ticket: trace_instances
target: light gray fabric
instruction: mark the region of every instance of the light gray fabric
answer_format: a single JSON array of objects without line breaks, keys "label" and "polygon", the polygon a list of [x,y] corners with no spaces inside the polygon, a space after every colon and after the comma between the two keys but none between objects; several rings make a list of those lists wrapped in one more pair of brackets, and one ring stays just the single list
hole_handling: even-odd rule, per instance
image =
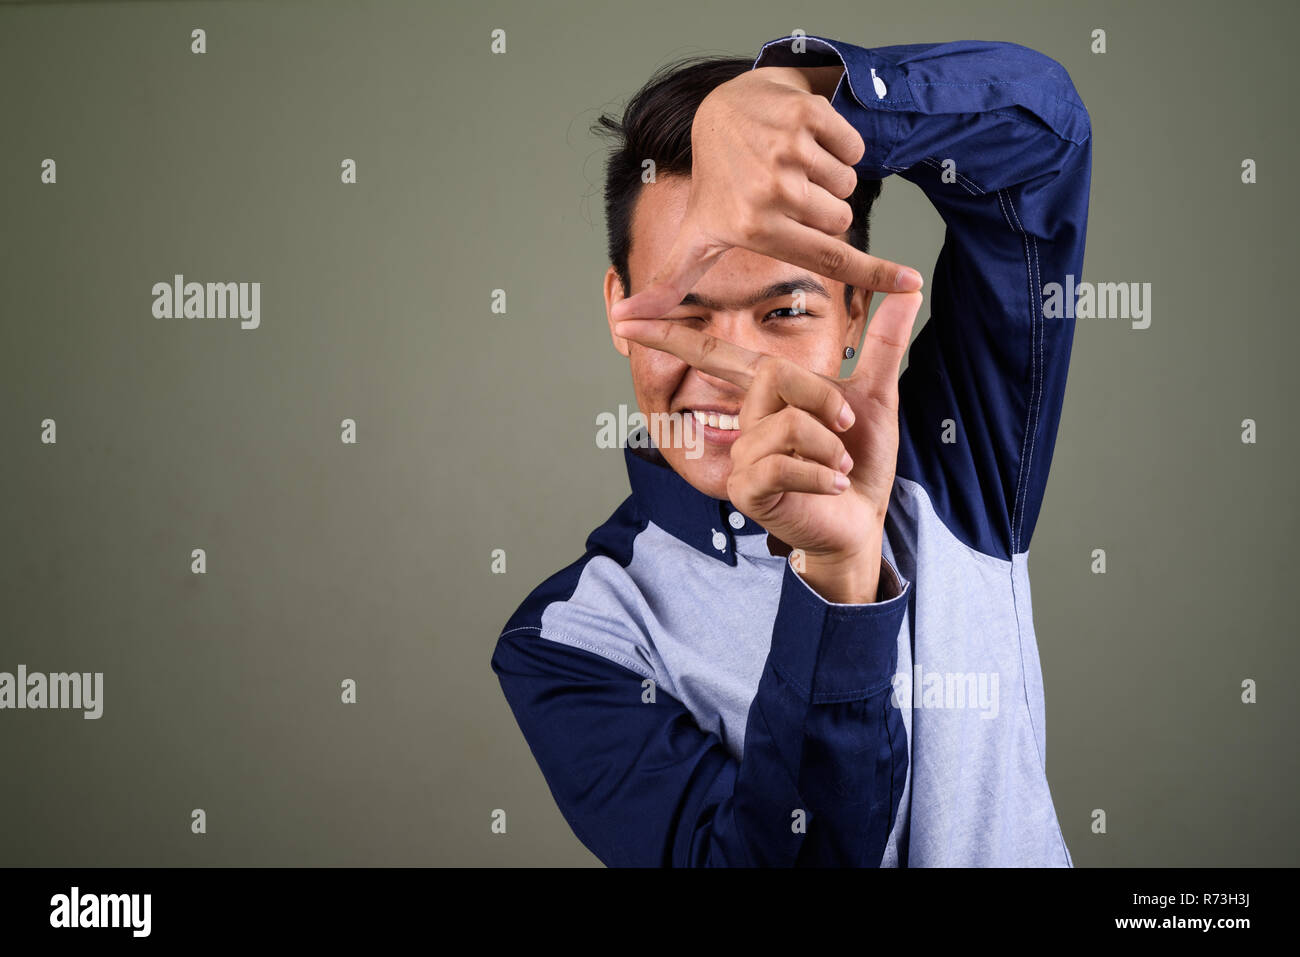
[{"label": "light gray fabric", "polygon": [[[891,866],[1073,866],[1052,803],[1045,768],[1045,702],[1032,616],[1026,552],[1006,561],[979,553],[958,541],[941,522],[921,485],[898,477],[886,522],[883,555],[903,579],[912,581],[914,598],[899,632],[895,703],[901,709],[909,743],[909,768],[901,805],[881,863]],[[737,535],[737,564],[733,567],[713,559],[651,523],[635,539],[632,560],[626,569],[607,557],[589,561],[570,600],[550,604],[542,616],[542,637],[600,654],[646,677],[687,706],[702,729],[716,733],[735,757],[742,758],[747,719],[769,649],[786,559],[769,554],[765,534]]]}]

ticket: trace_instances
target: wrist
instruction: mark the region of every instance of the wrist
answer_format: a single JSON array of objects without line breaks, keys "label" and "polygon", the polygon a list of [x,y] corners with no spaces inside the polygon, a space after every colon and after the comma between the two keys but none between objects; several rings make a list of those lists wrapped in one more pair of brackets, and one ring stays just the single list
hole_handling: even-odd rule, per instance
[{"label": "wrist", "polygon": [[851,554],[832,553],[828,554],[803,554],[796,571],[811,588],[826,601],[837,604],[873,604],[879,599],[882,554],[880,539],[871,545]]},{"label": "wrist", "polygon": [[790,67],[762,67],[754,72],[763,71],[773,81],[824,97],[828,100],[832,99],[844,70],[842,66]]}]

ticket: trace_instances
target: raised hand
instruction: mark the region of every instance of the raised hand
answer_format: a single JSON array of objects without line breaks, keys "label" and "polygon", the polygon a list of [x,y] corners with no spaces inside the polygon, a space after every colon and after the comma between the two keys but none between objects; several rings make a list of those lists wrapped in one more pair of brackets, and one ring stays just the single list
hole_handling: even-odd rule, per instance
[{"label": "raised hand", "polygon": [[843,69],[766,67],[750,71],[717,86],[701,103],[692,125],[692,171],[688,207],[679,232],[665,262],[644,290],[623,300],[612,309],[613,319],[658,318],[671,311],[728,248],[742,247],[869,291],[891,292],[919,290],[923,280],[915,270],[864,253],[838,237],[850,227],[853,213],[848,201],[858,183],[854,166],[866,150],[860,134],[832,107],[827,97]]}]

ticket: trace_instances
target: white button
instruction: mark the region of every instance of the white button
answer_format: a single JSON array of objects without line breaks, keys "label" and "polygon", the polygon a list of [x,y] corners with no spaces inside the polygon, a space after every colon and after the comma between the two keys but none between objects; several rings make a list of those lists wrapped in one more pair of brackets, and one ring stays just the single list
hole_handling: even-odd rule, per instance
[{"label": "white button", "polygon": [[883,79],[876,74],[876,71],[873,67],[870,71],[873,81],[874,90],[878,98],[882,99],[886,97],[887,93],[887,89]]},{"label": "white button", "polygon": [[722,532],[714,530],[712,537],[712,543],[715,548],[720,551],[725,551],[727,543],[726,536]]},{"label": "white button", "polygon": [[737,511],[733,511],[729,516],[729,523],[733,529],[741,529],[745,523],[745,517]]}]

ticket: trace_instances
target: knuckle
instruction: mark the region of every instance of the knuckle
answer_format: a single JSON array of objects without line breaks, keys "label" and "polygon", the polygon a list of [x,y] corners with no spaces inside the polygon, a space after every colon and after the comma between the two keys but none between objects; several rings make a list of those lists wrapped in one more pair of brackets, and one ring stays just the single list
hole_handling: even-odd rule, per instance
[{"label": "knuckle", "polygon": [[780,206],[787,205],[794,199],[788,186],[783,177],[779,176],[772,176],[764,186],[764,199],[768,202]]},{"label": "knuckle", "polygon": [[844,233],[848,231],[852,225],[853,221],[853,212],[851,206],[846,202],[842,200],[836,206],[836,233]]},{"label": "knuckle", "polygon": [[836,170],[833,181],[834,186],[833,193],[839,198],[847,200],[857,188],[857,175],[851,167],[840,165]]},{"label": "knuckle", "polygon": [[780,436],[784,452],[797,452],[803,427],[800,417],[796,414],[799,410],[789,406],[777,413],[780,418]]},{"label": "knuckle", "polygon": [[825,246],[818,255],[819,272],[823,275],[833,275],[842,271],[848,261],[846,251],[838,244]]},{"label": "knuckle", "polygon": [[815,142],[811,137],[801,137],[791,142],[790,153],[791,159],[799,168],[811,171],[816,167],[818,155]]},{"label": "knuckle", "polygon": [[783,380],[789,377],[792,370],[797,370],[801,368],[797,363],[783,356],[777,355],[768,356],[768,364],[772,370],[772,374]]},{"label": "knuckle", "polygon": [[795,127],[803,125],[807,122],[809,105],[805,96],[787,96],[779,109],[780,120],[787,127]]},{"label": "knuckle", "polygon": [[794,461],[784,456],[774,456],[770,459],[773,463],[774,480],[781,488],[788,488],[794,483],[795,475]]},{"label": "knuckle", "polygon": [[850,128],[847,132],[848,136],[847,141],[849,145],[848,151],[853,158],[853,162],[855,165],[864,157],[866,150],[865,141],[861,134],[854,128]]},{"label": "knuckle", "polygon": [[908,341],[891,338],[883,333],[878,329],[873,330],[869,328],[867,334],[867,338],[884,346],[887,350],[894,351],[900,351],[906,348]]},{"label": "knuckle", "polygon": [[762,225],[761,218],[754,212],[752,207],[745,206],[736,215],[734,225],[735,235],[743,242],[753,243],[762,237]]},{"label": "knuckle", "polygon": [[783,184],[783,193],[787,200],[787,204],[793,207],[800,208],[809,205],[811,198],[810,193],[812,185],[810,181],[804,173],[800,172],[790,176]]},{"label": "knuckle", "polygon": [[842,393],[837,387],[825,381],[821,398],[821,406],[830,417],[832,422],[836,420],[845,401]]},{"label": "knuckle", "polygon": [[770,169],[779,167],[786,162],[789,155],[790,147],[789,138],[784,133],[778,132],[768,137],[756,145],[756,151],[766,162],[766,168]]},{"label": "knuckle", "polygon": [[731,502],[736,505],[740,505],[745,498],[747,491],[747,487],[740,471],[733,470],[726,483],[728,497]]},{"label": "knuckle", "polygon": [[764,355],[759,364],[760,371],[759,373],[765,394],[780,396],[788,378],[787,361],[781,357],[772,355]]}]

